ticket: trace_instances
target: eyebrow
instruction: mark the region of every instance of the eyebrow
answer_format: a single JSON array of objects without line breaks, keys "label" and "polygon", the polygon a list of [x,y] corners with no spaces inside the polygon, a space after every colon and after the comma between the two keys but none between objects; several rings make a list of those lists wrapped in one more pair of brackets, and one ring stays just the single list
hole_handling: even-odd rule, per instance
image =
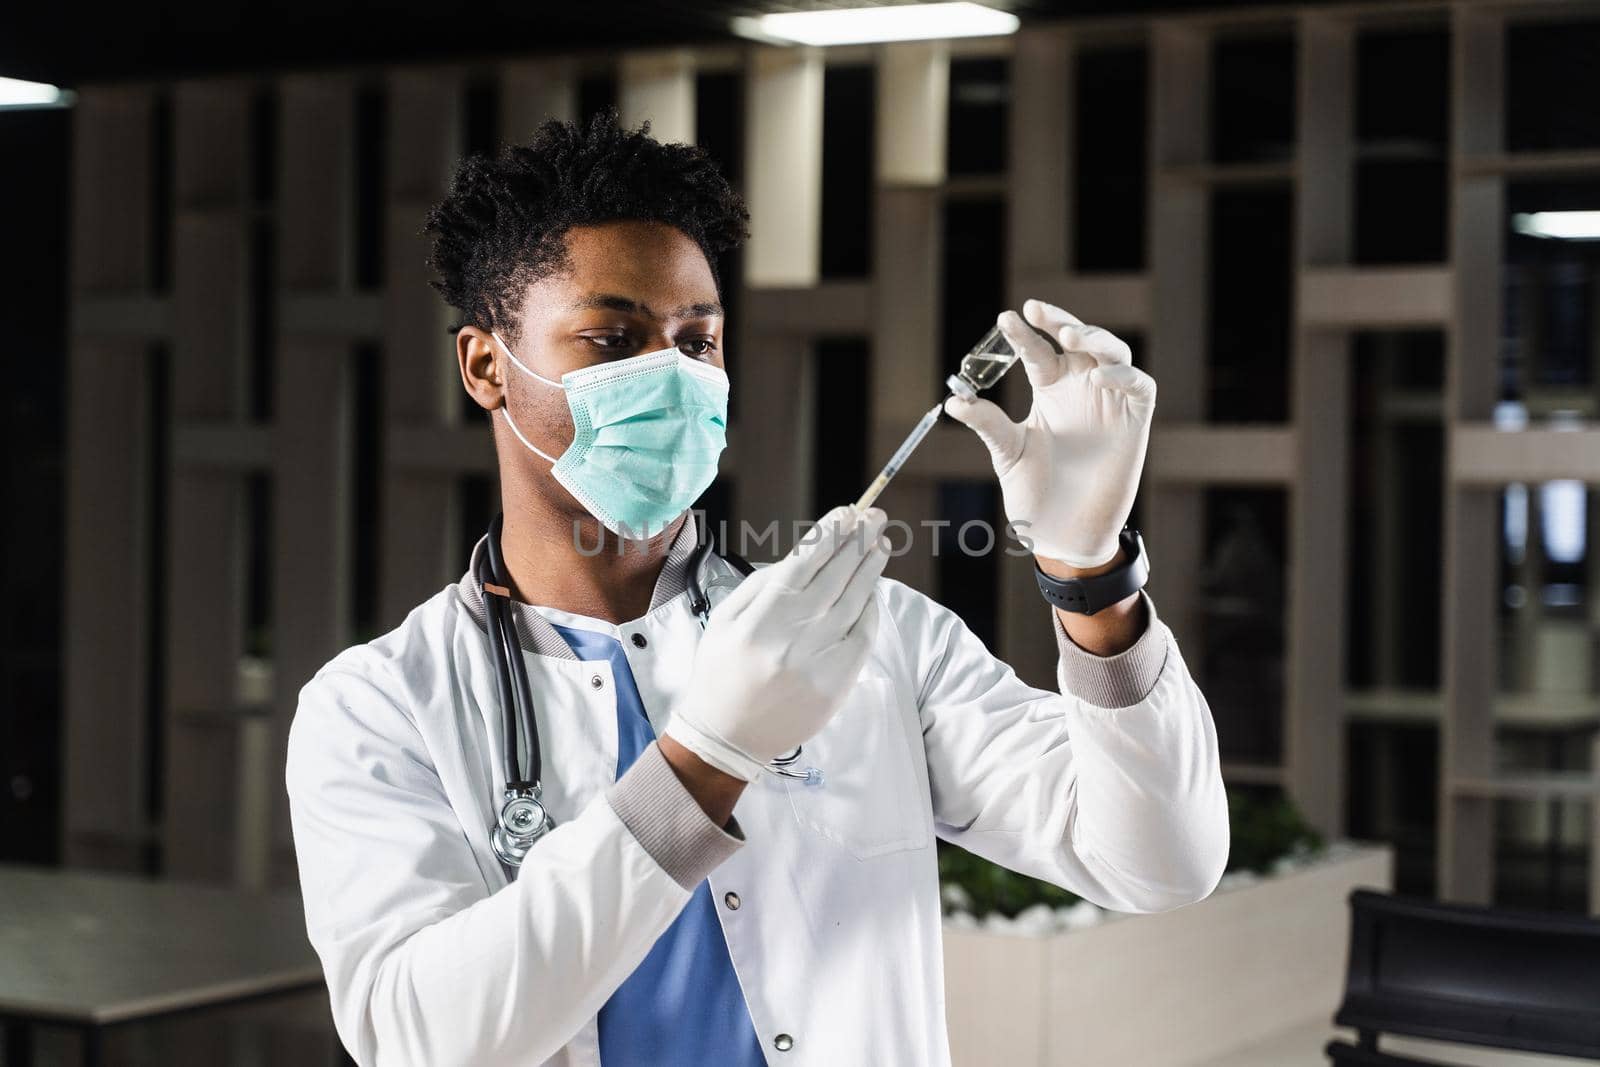
[{"label": "eyebrow", "polygon": [[[621,295],[598,293],[589,295],[569,306],[567,310],[580,310],[592,308],[604,308],[652,318],[658,317],[644,304]],[[723,316],[723,307],[717,302],[701,302],[684,305],[676,309],[667,317],[675,319]]]}]

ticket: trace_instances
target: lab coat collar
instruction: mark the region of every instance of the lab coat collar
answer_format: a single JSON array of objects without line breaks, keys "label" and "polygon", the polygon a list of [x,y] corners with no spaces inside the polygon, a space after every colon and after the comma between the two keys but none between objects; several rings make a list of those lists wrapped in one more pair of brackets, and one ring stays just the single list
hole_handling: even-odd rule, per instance
[{"label": "lab coat collar", "polygon": [[[652,594],[650,612],[681,595],[687,588],[687,567],[697,541],[697,527],[691,515],[681,526],[671,545]],[[560,659],[577,659],[576,655],[542,612],[526,602],[512,601],[513,617],[520,645],[525,651]],[[456,585],[457,595],[479,628],[487,632],[482,590],[474,578],[481,555],[485,550],[486,533],[474,546],[468,568]]]}]

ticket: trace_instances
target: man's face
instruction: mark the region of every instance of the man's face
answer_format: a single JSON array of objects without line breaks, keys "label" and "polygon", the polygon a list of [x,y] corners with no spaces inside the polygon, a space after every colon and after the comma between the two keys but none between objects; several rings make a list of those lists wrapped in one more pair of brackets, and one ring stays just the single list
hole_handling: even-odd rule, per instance
[{"label": "man's face", "polygon": [[690,356],[723,367],[721,309],[708,261],[697,244],[680,230],[658,223],[622,221],[570,229],[566,238],[570,268],[529,285],[522,305],[520,334],[516,343],[517,357],[548,378],[557,379],[567,371],[673,347]]},{"label": "man's face", "polygon": [[[620,221],[570,229],[566,236],[568,267],[531,284],[525,292],[517,337],[504,337],[521,362],[547,379],[556,380],[569,371],[670,348],[722,368],[723,314],[708,261],[698,245],[679,229],[658,223]],[[512,418],[537,448],[557,458],[571,443],[574,431],[565,393],[522,372],[495,350],[503,399]],[[496,426],[502,460],[539,467],[530,483],[560,510],[578,514],[582,506],[548,475],[549,465]],[[482,404],[485,399],[470,381],[467,385]]]}]

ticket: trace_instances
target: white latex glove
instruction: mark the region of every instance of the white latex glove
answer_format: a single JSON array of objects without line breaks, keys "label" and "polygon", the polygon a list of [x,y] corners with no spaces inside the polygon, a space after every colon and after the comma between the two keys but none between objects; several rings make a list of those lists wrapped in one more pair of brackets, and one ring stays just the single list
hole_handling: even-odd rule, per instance
[{"label": "white latex glove", "polygon": [[1058,339],[1065,352],[1057,354],[1012,311],[1003,311],[996,322],[1019,357],[1034,390],[1031,411],[1021,423],[1013,422],[998,405],[982,398],[969,402],[953,395],[946,402],[945,411],[977,433],[989,450],[1001,486],[1007,517],[1036,554],[1079,568],[1091,568],[1111,561],[1138,488],[1156,396],[1155,380],[1132,365],[1129,346],[1107,330],[1085,324],[1061,308],[1036,300],[1025,301],[1026,319]]},{"label": "white latex glove", "polygon": [[843,506],[827,513],[784,560],[754,572],[715,608],[697,650],[689,689],[663,731],[716,768],[747,781],[755,781],[770,760],[806,742],[828,722],[857,678],[874,639],[879,618],[875,587],[888,559],[884,511],[873,507],[862,513]]}]

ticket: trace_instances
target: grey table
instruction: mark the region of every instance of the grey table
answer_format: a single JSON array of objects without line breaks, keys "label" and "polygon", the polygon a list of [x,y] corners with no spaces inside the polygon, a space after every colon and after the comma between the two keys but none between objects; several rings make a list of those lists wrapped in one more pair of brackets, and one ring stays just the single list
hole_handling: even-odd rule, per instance
[{"label": "grey table", "polygon": [[6,1067],[30,1064],[36,1025],[66,1026],[82,1032],[85,1063],[99,1065],[105,1031],[121,1025],[257,999],[304,992],[323,983],[320,964],[306,940],[300,899],[292,893],[259,893],[96,873],[0,865],[0,1024],[5,1030]]}]

